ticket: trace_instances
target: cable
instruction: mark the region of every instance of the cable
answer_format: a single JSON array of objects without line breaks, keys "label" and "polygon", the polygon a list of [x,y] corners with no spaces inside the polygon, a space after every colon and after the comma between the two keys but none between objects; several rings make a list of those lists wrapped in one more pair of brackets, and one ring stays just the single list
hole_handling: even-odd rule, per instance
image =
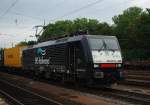
[{"label": "cable", "polygon": [[[63,17],[71,15],[80,11],[94,5],[100,2],[105,1],[103,0],[98,0],[96,1],[91,3],[79,8],[69,12],[61,16],[54,19],[49,20],[52,21],[54,21],[58,19],[63,18]],[[47,29],[47,26],[46,28],[41,30],[39,33],[39,34],[43,31]]]},{"label": "cable", "polygon": [[5,16],[17,3],[19,0],[15,0],[10,6],[0,17],[1,18]]},{"label": "cable", "polygon": [[[91,3],[79,8],[69,12],[61,16],[54,19],[49,20],[52,21],[65,17],[66,16],[67,16],[71,15],[80,11],[94,5],[100,2],[105,1],[103,0],[98,0],[96,1]],[[44,30],[42,28],[42,30],[38,33],[40,33]],[[46,29],[47,28],[44,29],[45,31]]]},{"label": "cable", "polygon": [[25,15],[21,13],[15,12],[11,12],[12,14],[24,17],[33,19],[34,20],[41,20],[39,21],[44,20],[42,18],[34,17],[33,16]]},{"label": "cable", "polygon": [[67,16],[71,15],[80,11],[94,5],[100,2],[105,1],[103,0],[98,0],[96,1],[91,3],[79,8],[69,12],[57,18],[51,20],[49,21],[53,21],[64,17]]},{"label": "cable", "polygon": [[[30,18],[36,20],[40,20],[41,21],[42,20],[43,22],[43,19],[39,17],[29,16],[31,15],[25,15],[21,13],[12,11],[9,13],[16,15],[25,17]],[[17,0],[11,5],[11,8],[10,6],[8,10],[7,8],[7,13],[6,11],[3,15],[7,14],[10,10],[12,7],[12,6],[13,6],[19,1]],[[56,7],[63,3],[64,2],[66,1],[64,0],[60,1],[62,2],[56,4],[53,6],[51,7]],[[0,18],[2,17],[4,16],[0,16]],[[2,9],[1,7],[0,10]],[[48,20],[50,19],[45,19]]]}]

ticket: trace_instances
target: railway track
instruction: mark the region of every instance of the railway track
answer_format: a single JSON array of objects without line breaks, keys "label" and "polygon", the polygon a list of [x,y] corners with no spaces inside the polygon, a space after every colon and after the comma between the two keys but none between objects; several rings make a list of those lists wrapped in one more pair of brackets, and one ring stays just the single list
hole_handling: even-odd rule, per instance
[{"label": "railway track", "polygon": [[150,94],[146,94],[134,92],[122,90],[115,89],[109,88],[105,88],[103,89],[95,91],[92,91],[91,89],[90,93],[93,94],[100,96],[108,97],[112,99],[115,99],[119,101],[119,100],[129,103],[133,105],[150,105]]},{"label": "railway track", "polygon": [[8,101],[10,105],[62,105],[62,104],[50,99],[40,95],[36,93],[34,93],[30,91],[23,88],[19,87],[16,85],[15,85],[3,80],[0,80],[0,93],[5,96]]},{"label": "railway track", "polygon": [[138,70],[136,69],[141,70],[139,69],[145,70],[149,70],[150,66],[150,61],[143,61],[139,62],[135,61],[133,62],[125,62],[124,65],[125,69],[129,69]]},{"label": "railway track", "polygon": [[111,91],[110,94],[114,97],[118,99],[119,97],[120,100],[124,100],[128,102],[131,102],[132,104],[132,102],[136,104],[137,104],[141,105],[139,104],[144,105],[150,105],[150,95],[148,94],[146,94],[134,92],[127,91],[114,89],[110,88],[111,89],[107,89]]},{"label": "railway track", "polygon": [[145,87],[150,88],[150,79],[149,74],[150,76],[150,70],[125,70],[123,75],[124,75],[125,80],[120,82],[119,83],[119,84],[132,85]]},{"label": "railway track", "polygon": [[[150,94],[137,92],[134,91],[122,90],[117,89],[113,88],[99,88],[93,87],[95,88],[91,87],[87,88],[86,87],[76,88],[72,86],[69,86],[69,89],[77,90],[86,94],[99,96],[102,97],[108,98],[113,100],[125,102],[125,103],[135,105],[150,105]],[[64,86],[62,87],[68,88],[68,86]]]},{"label": "railway track", "polygon": [[[85,94],[100,96],[112,99],[113,100],[115,100],[124,102],[131,103],[133,105],[150,105],[150,94],[141,93],[130,91],[125,90],[121,90],[109,88],[93,88],[89,87],[91,88],[83,87],[76,87],[72,85],[63,85],[63,86],[59,84],[55,83],[51,82],[53,83],[49,83],[51,84],[62,87],[75,90],[82,92]],[[29,105],[56,105],[54,104],[26,104]],[[1,80],[0,82],[0,88],[1,86]],[[43,81],[47,83],[45,80]],[[2,86],[4,87],[3,84]],[[16,105],[18,104],[13,104]],[[26,105],[25,103],[24,105]],[[7,85],[7,82],[6,83]]]},{"label": "railway track", "polygon": [[124,77],[127,79],[131,79],[144,81],[150,81],[150,77],[149,76],[145,76],[133,75],[128,75]]},{"label": "railway track", "polygon": [[[132,91],[130,91],[121,89],[109,88],[103,87],[105,88],[91,87],[86,88],[88,87],[77,88],[70,86],[69,89],[71,88],[72,89],[77,90],[86,94],[99,96],[102,97],[109,99],[110,99],[115,102],[115,101],[124,102],[128,104],[135,105],[150,105],[150,94],[146,93],[143,93],[130,90]],[[65,86],[65,88],[69,88],[67,87]]]},{"label": "railway track", "polygon": [[124,75],[129,75],[130,74],[137,75],[141,75],[146,76],[150,74],[150,70],[131,70],[125,69],[124,71]]},{"label": "railway track", "polygon": [[126,79],[123,81],[119,82],[119,84],[128,85],[138,86],[148,88],[150,88],[150,82],[148,81],[139,80],[133,79]]}]

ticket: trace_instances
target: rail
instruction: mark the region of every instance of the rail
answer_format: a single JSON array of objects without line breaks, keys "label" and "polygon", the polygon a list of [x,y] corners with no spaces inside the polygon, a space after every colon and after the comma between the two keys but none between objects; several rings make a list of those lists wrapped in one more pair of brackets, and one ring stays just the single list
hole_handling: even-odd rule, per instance
[{"label": "rail", "polygon": [[11,104],[16,105],[64,105],[56,101],[45,97],[31,91],[25,89],[16,85],[15,85],[3,80],[0,80],[0,93],[6,97],[6,99],[8,99],[9,100]]}]

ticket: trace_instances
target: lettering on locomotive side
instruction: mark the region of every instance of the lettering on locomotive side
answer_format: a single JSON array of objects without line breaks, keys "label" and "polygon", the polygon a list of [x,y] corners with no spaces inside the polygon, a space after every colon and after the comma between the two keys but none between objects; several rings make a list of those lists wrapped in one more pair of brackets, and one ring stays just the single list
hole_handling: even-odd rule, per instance
[{"label": "lettering on locomotive side", "polygon": [[45,59],[42,57],[35,57],[35,64],[47,64],[45,65],[50,64],[50,57],[49,59]]},{"label": "lettering on locomotive side", "polygon": [[39,48],[37,49],[36,50],[36,55],[39,57],[35,57],[35,59],[34,63],[37,64],[42,64],[46,65],[50,64],[50,58],[47,58],[49,59],[42,57],[45,56],[46,56],[46,49],[44,48]]}]

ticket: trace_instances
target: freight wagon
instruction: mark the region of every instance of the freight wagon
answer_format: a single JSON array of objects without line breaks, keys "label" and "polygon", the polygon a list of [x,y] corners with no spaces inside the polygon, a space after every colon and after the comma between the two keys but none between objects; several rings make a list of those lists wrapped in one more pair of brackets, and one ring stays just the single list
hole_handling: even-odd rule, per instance
[{"label": "freight wagon", "polygon": [[90,35],[82,35],[78,36],[70,37],[63,38],[56,40],[44,42],[33,46],[32,48],[27,48],[23,50],[23,69],[29,72],[33,72],[38,76],[44,75],[46,78],[59,79],[63,81],[84,81],[84,83],[91,84],[111,84],[122,78],[122,59],[120,47],[116,37],[114,36],[104,36],[96,35],[98,36]]},{"label": "freight wagon", "polygon": [[17,46],[19,47],[9,48],[4,49],[4,65],[5,67],[14,68],[21,68],[22,66],[22,49],[26,47],[24,46]]}]

